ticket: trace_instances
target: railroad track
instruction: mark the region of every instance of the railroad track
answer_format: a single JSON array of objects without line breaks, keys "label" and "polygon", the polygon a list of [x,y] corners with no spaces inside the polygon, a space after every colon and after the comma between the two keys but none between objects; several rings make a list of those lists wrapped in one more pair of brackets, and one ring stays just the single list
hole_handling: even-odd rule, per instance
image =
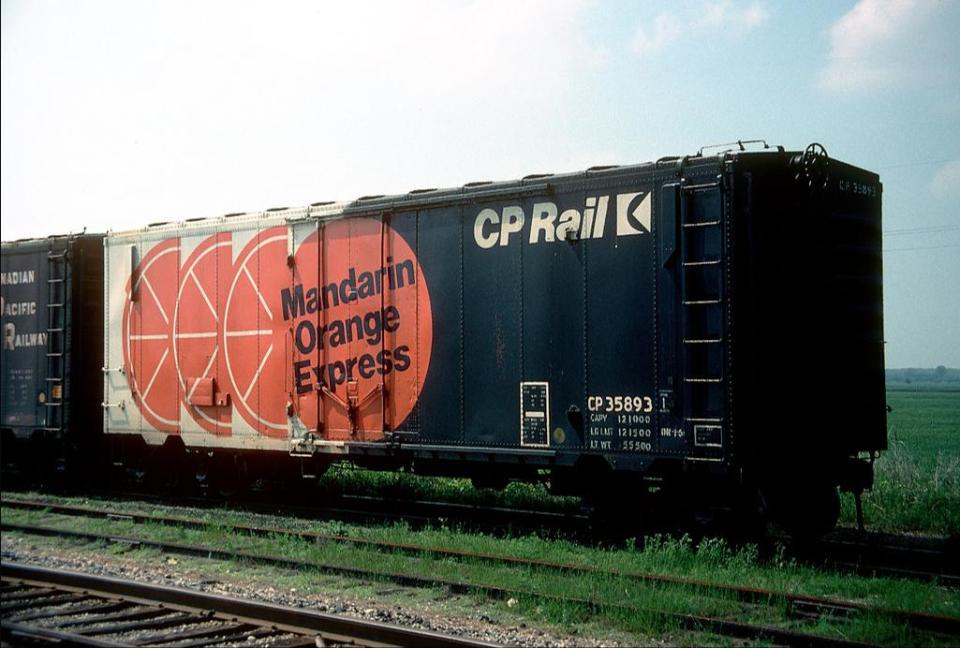
[{"label": "railroad track", "polygon": [[[607,538],[594,532],[589,515],[420,500],[395,500],[356,495],[342,495],[326,499],[314,506],[279,504],[273,501],[261,502],[248,499],[236,500],[187,497],[170,498],[130,494],[130,501],[149,502],[161,505],[206,508],[226,506],[247,512],[269,515],[285,515],[305,519],[336,520],[359,523],[403,521],[416,528],[436,525],[440,520],[467,530],[499,534],[540,533],[589,542]],[[787,536],[775,538],[788,546],[792,557],[809,564],[828,567],[865,576],[888,576],[935,582],[945,587],[960,588],[960,538],[949,539],[902,536],[872,532],[860,533],[852,529],[841,529],[829,534],[816,544],[794,548]],[[13,506],[30,500],[4,497],[2,502]],[[33,501],[34,509],[41,503]]]},{"label": "railroad track", "polygon": [[316,612],[171,587],[5,562],[0,567],[0,631],[4,640],[12,645],[60,643],[70,645],[105,646],[153,645],[202,646],[241,644],[256,641],[257,645],[293,647],[334,646],[457,646],[477,648],[494,645],[473,640],[333,614]]},{"label": "railroad track", "polygon": [[[545,533],[574,538],[590,538],[594,531],[590,516],[584,513],[551,511],[412,499],[346,494],[330,495],[303,505],[276,502],[276,498],[263,501],[258,497],[222,498],[216,496],[164,497],[148,494],[131,493],[123,496],[135,501],[152,501],[168,505],[182,505],[203,508],[227,506],[257,513],[274,514],[279,513],[310,519],[333,519],[357,523],[403,521],[416,528],[436,525],[439,521],[448,522],[465,529],[497,534]],[[100,496],[116,499],[118,494],[104,493]]]},{"label": "railroad track", "polygon": [[[332,519],[353,522],[405,521],[418,527],[435,525],[439,519],[467,529],[499,534],[544,532],[560,537],[590,542],[610,540],[606,529],[598,528],[589,515],[582,513],[544,511],[417,500],[387,500],[370,496],[341,495],[318,507],[282,506],[280,512],[298,517]],[[791,555],[807,563],[826,566],[866,576],[887,576],[934,582],[947,587],[960,588],[960,538],[934,538],[871,532],[860,532],[854,529],[836,529],[812,545],[796,546],[789,537],[776,538],[790,549]],[[254,512],[277,514],[277,504],[254,504],[247,502],[236,505]]]},{"label": "railroad track", "polygon": [[[263,504],[244,502],[227,503],[252,512],[267,514],[281,514],[310,519],[332,519],[357,523],[403,521],[415,527],[434,526],[441,520],[467,530],[501,534],[538,533],[591,543],[596,542],[622,541],[622,537],[611,535],[584,513],[567,513],[417,500],[387,500],[370,496],[342,495],[316,507]],[[946,587],[960,588],[960,538],[931,538],[837,529],[811,545],[796,546],[788,536],[775,538],[787,547],[792,557],[809,564],[828,567],[865,576],[886,576],[934,582]],[[210,501],[200,505],[200,498],[191,498],[193,505],[210,507]]]},{"label": "railroad track", "polygon": [[947,539],[886,534],[873,532],[861,533],[853,529],[841,529],[831,533],[808,550],[813,552],[810,558],[838,568],[855,570],[860,573],[873,573],[920,580],[934,580],[947,587],[960,588],[960,537]]},{"label": "railroad track", "polygon": [[[527,570],[590,573],[662,587],[678,587],[690,592],[734,599],[746,606],[785,606],[789,617],[810,620],[851,618],[859,615],[881,615],[918,632],[928,632],[950,637],[960,637],[960,618],[903,610],[885,609],[850,601],[723,584],[667,575],[604,569],[588,565],[529,559],[430,546],[380,541],[363,538],[263,526],[237,525],[217,526],[230,533],[254,536],[285,536],[313,542],[349,544],[380,552],[433,557],[438,560],[451,560],[509,566]],[[475,582],[445,580],[407,573],[388,573],[344,565],[294,561],[244,552],[219,551],[209,547],[174,544],[137,538],[101,535],[46,527],[3,524],[2,529],[42,535],[63,535],[89,540],[109,540],[201,557],[250,560],[295,569],[305,568],[352,577],[389,580],[401,585],[419,587],[440,587],[458,593],[479,592],[490,597],[503,599],[514,596],[528,596],[580,605],[593,610],[622,608],[621,612],[650,614],[652,610],[636,609],[614,603],[557,596],[542,592],[504,588]],[[832,638],[784,629],[750,625],[725,619],[652,611],[669,618],[690,629],[700,629],[741,638],[759,638],[789,645],[850,645]],[[52,513],[100,518],[118,518],[133,522],[167,525],[199,529],[210,528],[211,522],[178,516],[160,516],[144,514],[119,515],[113,511],[88,507],[52,506],[18,500],[3,499],[3,505],[21,508],[42,507]]]}]

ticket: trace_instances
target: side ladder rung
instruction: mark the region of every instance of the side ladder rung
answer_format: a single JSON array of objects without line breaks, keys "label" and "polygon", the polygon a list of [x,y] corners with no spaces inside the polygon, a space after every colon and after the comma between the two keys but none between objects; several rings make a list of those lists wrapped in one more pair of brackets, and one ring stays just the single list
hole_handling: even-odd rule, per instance
[{"label": "side ladder rung", "polygon": [[685,339],[682,341],[686,344],[719,344],[724,340],[721,338],[712,338],[710,339]]},{"label": "side ladder rung", "polygon": [[709,189],[720,188],[721,184],[719,181],[710,182],[695,184],[688,184],[682,185],[682,190],[689,192],[693,192],[699,190]]},{"label": "side ladder rung", "polygon": [[713,300],[686,300],[682,302],[684,306],[699,305],[718,305],[722,304],[722,300],[718,299]]},{"label": "side ladder rung", "polygon": [[681,226],[686,229],[703,227],[717,226],[721,224],[721,220],[711,220],[713,221],[708,221],[688,223],[685,223]]},{"label": "side ladder rung", "polygon": [[720,265],[721,261],[719,260],[706,260],[702,261],[688,261],[682,263],[683,267],[711,266]]}]

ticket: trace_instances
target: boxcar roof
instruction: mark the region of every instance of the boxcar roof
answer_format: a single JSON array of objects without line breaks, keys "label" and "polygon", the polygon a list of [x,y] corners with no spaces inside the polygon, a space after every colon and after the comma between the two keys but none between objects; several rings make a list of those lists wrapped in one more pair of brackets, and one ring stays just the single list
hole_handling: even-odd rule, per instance
[{"label": "boxcar roof", "polygon": [[46,237],[24,238],[11,241],[2,241],[3,250],[8,253],[12,253],[20,251],[24,252],[49,249],[53,246],[62,246],[74,240],[85,238],[103,238],[104,234],[100,233],[87,233],[83,233],[50,235]]},{"label": "boxcar roof", "polygon": [[550,185],[590,181],[659,170],[699,167],[718,164],[722,159],[775,155],[796,155],[798,151],[786,151],[778,147],[757,151],[723,150],[711,155],[697,154],[693,155],[664,157],[656,161],[629,165],[605,165],[591,167],[583,171],[558,174],[546,173],[530,174],[516,180],[469,182],[459,187],[415,189],[403,194],[362,196],[352,201],[326,201],[298,207],[279,207],[258,211],[231,213],[216,217],[189,218],[184,220],[156,222],[142,227],[108,233],[111,238],[119,238],[141,234],[206,228],[229,223],[231,228],[264,219],[292,221],[316,218],[323,220],[374,212],[428,208],[463,202],[472,202],[505,197],[514,193],[533,194],[546,190]]},{"label": "boxcar roof", "polygon": [[[253,221],[276,218],[295,220],[311,218],[330,219],[357,214],[368,214],[372,211],[383,211],[433,207],[463,201],[476,201],[503,196],[518,191],[525,193],[545,188],[549,184],[581,181],[604,177],[628,175],[676,163],[681,157],[669,157],[653,162],[630,165],[607,165],[591,167],[584,171],[558,174],[546,173],[530,174],[518,180],[469,182],[459,187],[415,189],[403,194],[363,196],[352,201],[317,202],[301,207],[278,207],[260,211],[230,213],[221,216],[152,223],[144,227],[108,233],[109,237],[123,237],[141,233],[209,227],[218,223],[229,223],[234,226]],[[718,156],[690,157],[685,158],[688,164],[716,162]]]}]

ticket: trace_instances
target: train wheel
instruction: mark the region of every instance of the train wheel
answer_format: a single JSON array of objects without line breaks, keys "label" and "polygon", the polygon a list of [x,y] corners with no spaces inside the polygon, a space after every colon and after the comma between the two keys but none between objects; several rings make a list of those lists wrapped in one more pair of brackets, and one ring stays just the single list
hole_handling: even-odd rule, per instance
[{"label": "train wheel", "polygon": [[483,474],[471,476],[471,481],[474,488],[478,490],[485,489],[491,489],[499,492],[504,490],[509,484],[509,480],[506,476],[497,474]]},{"label": "train wheel", "polygon": [[148,451],[149,455],[146,462],[144,479],[149,490],[162,496],[174,495],[180,492],[184,485],[183,470],[186,455],[182,442],[178,436],[172,435],[163,446]]},{"label": "train wheel", "polygon": [[763,541],[766,535],[766,527],[768,516],[768,506],[763,492],[754,487],[744,486],[734,492],[732,496],[733,504],[730,510],[725,531],[727,536],[735,543],[758,543]]},{"label": "train wheel", "polygon": [[246,491],[249,482],[246,460],[242,457],[234,455],[224,455],[213,458],[209,476],[212,487],[217,496],[227,499],[241,494]]},{"label": "train wheel", "polygon": [[821,535],[834,529],[840,517],[840,498],[837,486],[822,486],[815,494],[815,501],[819,503],[817,510],[813,517],[813,523],[820,532]]},{"label": "train wheel", "polygon": [[804,488],[763,492],[768,504],[771,520],[778,524],[797,542],[804,543],[815,540],[834,528],[839,518],[840,510],[839,494],[836,486],[825,484],[811,484]]},{"label": "train wheel", "polygon": [[[601,489],[584,495],[582,505],[589,516],[591,528],[598,537],[605,538],[615,542],[620,542],[629,538],[645,536],[649,531],[651,520],[649,494],[645,485],[640,480],[609,480],[610,489],[605,491]],[[610,493],[620,493],[619,497],[613,497]]]}]

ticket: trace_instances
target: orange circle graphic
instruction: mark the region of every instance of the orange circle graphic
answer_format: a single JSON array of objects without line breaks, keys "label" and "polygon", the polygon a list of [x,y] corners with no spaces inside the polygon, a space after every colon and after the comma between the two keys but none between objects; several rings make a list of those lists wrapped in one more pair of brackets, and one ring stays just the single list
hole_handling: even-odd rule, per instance
[{"label": "orange circle graphic", "polygon": [[205,381],[219,388],[224,380],[225,369],[223,359],[220,318],[226,287],[232,276],[232,240],[229,233],[223,232],[204,239],[184,262],[181,271],[175,310],[176,330],[173,337],[173,350],[182,405],[202,429],[213,434],[229,435],[231,428],[231,411],[229,405],[203,402],[197,395],[204,391]]},{"label": "orange circle graphic", "polygon": [[222,318],[224,357],[234,405],[244,420],[259,434],[279,438],[288,437],[289,422],[286,414],[292,382],[289,373],[290,344],[286,325],[280,314],[280,290],[290,285],[290,272],[287,264],[289,231],[287,227],[274,227],[259,232],[237,256]]},{"label": "orange circle graphic", "polygon": [[308,235],[297,248],[292,260],[288,259],[290,232],[282,226],[259,233],[238,256],[223,318],[224,356],[239,414],[259,433],[276,437],[287,436],[292,425],[327,439],[378,440],[386,430],[399,429],[416,405],[430,361],[433,331],[429,291],[420,265],[408,242],[388,225],[375,219],[351,218],[326,223]]},{"label": "orange circle graphic", "polygon": [[[326,439],[381,439],[385,430],[399,429],[416,405],[431,358],[433,328],[429,289],[417,257],[406,240],[387,224],[369,218],[349,218],[328,222],[305,239],[296,252],[292,294],[283,313],[292,327],[294,388],[299,398],[299,416],[306,425],[316,420]],[[299,287],[303,290],[303,305],[301,309]]]},{"label": "orange circle graphic", "polygon": [[133,398],[144,419],[157,430],[165,432],[179,432],[179,424],[177,376],[173,354],[172,340],[179,268],[179,239],[167,239],[157,244],[143,257],[127,283],[126,289],[127,297],[123,318],[123,346],[125,370]]}]

